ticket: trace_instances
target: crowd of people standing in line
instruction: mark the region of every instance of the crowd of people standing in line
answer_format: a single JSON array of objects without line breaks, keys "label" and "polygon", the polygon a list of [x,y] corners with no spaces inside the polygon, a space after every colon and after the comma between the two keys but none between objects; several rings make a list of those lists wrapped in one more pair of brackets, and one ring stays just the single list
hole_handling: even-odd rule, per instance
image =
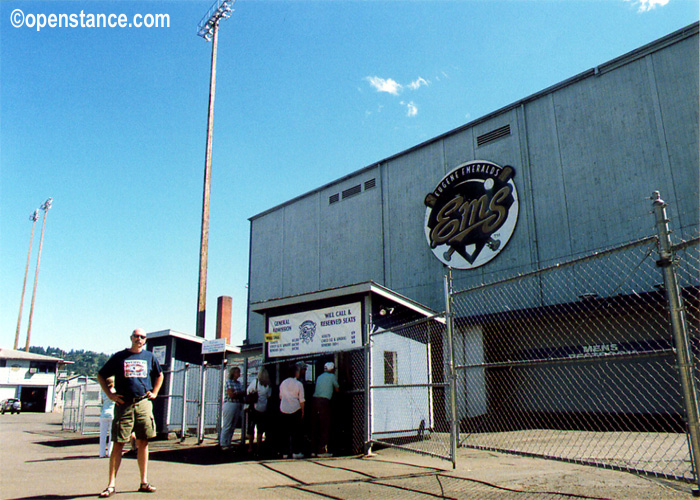
[{"label": "crowd of people standing in line", "polygon": [[[224,403],[222,427],[219,444],[220,448],[225,451],[231,449],[231,441],[234,431],[239,426],[245,411],[247,416],[247,429],[243,430],[248,453],[262,454],[264,445],[266,454],[276,454],[284,458],[303,458],[306,452],[313,456],[326,457],[331,456],[328,449],[331,425],[331,398],[339,389],[334,362],[329,362],[324,365],[324,373],[317,378],[311,400],[308,403],[304,383],[307,366],[303,363],[292,364],[288,367],[286,377],[274,394],[267,369],[263,367],[259,371],[257,377],[252,380],[246,389],[240,381],[241,372],[238,367],[230,368],[226,386],[226,395]],[[279,411],[271,403],[278,395],[279,401]],[[310,431],[307,436],[305,423],[311,423]]]}]

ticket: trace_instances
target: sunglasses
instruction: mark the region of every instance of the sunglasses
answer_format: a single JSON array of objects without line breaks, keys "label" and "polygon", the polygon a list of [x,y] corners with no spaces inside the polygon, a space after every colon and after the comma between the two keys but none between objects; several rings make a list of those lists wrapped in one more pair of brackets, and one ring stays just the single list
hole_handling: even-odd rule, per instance
[{"label": "sunglasses", "polygon": [[146,336],[134,334],[134,335],[131,336],[137,339],[144,339],[144,341],[147,337]]}]

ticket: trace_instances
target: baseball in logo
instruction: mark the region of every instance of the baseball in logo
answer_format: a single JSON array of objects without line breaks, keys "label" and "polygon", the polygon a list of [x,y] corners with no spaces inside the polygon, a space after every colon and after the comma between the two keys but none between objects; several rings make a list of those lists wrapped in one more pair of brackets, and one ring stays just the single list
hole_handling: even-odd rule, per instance
[{"label": "baseball in logo", "polygon": [[512,235],[516,225],[518,216],[518,197],[514,182],[515,170],[510,166],[503,167],[488,161],[472,161],[460,165],[445,176],[433,191],[426,196],[425,233],[429,245],[435,256],[446,265],[458,269],[471,269],[484,265],[494,258],[505,246]]}]

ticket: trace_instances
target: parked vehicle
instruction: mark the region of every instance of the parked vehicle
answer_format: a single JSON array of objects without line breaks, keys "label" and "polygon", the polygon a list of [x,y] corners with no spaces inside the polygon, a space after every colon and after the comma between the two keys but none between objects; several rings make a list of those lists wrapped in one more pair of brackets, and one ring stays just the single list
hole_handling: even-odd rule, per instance
[{"label": "parked vehicle", "polygon": [[3,400],[0,404],[0,413],[3,414],[6,412],[16,413],[20,413],[21,409],[21,400],[14,398]]}]

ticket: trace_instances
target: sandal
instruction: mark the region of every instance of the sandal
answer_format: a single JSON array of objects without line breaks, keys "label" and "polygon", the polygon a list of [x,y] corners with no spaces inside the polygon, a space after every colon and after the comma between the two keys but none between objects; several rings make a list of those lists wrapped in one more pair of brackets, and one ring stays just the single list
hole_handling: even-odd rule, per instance
[{"label": "sandal", "polygon": [[109,486],[103,490],[99,495],[98,497],[101,498],[107,498],[111,496],[115,493],[115,487],[113,486]]},{"label": "sandal", "polygon": [[152,485],[149,483],[141,483],[140,488],[139,486],[138,492],[153,493],[156,491],[156,487]]}]

